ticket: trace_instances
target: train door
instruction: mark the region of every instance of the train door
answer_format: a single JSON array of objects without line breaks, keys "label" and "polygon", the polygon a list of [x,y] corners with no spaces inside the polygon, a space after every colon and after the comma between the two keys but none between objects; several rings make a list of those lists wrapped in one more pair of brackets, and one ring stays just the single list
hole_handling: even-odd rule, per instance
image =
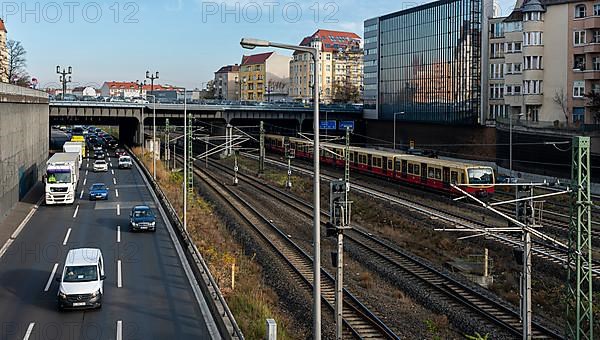
[{"label": "train door", "polygon": [[393,159],[387,159],[387,175],[393,177],[394,177]]},{"label": "train door", "polygon": [[382,173],[385,175],[387,175],[387,170],[388,168],[387,163],[388,165],[387,161],[387,157],[383,156],[382,157],[382,165],[381,163],[382,169]]},{"label": "train door", "polygon": [[421,181],[422,183],[426,183],[427,182],[427,178],[428,170],[427,163],[421,163]]},{"label": "train door", "polygon": [[401,163],[400,159],[396,158],[395,159],[395,170],[394,168],[395,175],[393,176],[400,176],[401,172]]},{"label": "train door", "polygon": [[442,176],[443,184],[445,188],[449,188],[450,186],[450,168],[448,167],[443,167],[442,172]]},{"label": "train door", "polygon": [[367,169],[371,169],[373,164],[372,161],[373,161],[372,159],[372,155],[370,154],[368,154],[367,163]]},{"label": "train door", "polygon": [[407,160],[404,160],[403,158],[402,163],[402,178],[406,178],[407,176],[407,170],[408,164]]}]

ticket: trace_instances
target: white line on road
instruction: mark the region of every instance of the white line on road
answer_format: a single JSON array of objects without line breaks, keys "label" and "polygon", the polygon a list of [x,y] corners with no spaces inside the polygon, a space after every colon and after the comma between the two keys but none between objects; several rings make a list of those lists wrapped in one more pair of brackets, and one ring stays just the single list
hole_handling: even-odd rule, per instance
[{"label": "white line on road", "polygon": [[4,255],[10,246],[18,236],[24,227],[29,221],[35,212],[36,212],[40,205],[43,199],[43,197],[42,197],[31,210],[25,218],[11,236],[6,242],[0,250],[0,259]]},{"label": "white line on road", "polygon": [[70,228],[69,228],[64,239],[63,244],[64,245],[68,244],[67,243],[72,229]]},{"label": "white line on road", "polygon": [[115,196],[118,197],[119,197],[119,194],[118,189],[115,189]]},{"label": "white line on road", "polygon": [[114,175],[114,170],[111,169],[111,174]]},{"label": "white line on road", "polygon": [[49,289],[56,273],[58,267],[58,263],[55,263],[52,271],[45,287],[44,292],[47,292]]},{"label": "white line on road", "polygon": [[30,323],[24,336],[23,340],[28,340],[33,330],[35,323],[31,322],[33,323]]},{"label": "white line on road", "polygon": [[120,216],[120,206],[121,205],[117,204],[116,209],[117,216]]},{"label": "white line on road", "polygon": [[119,320],[117,322],[116,336],[116,340],[122,340],[122,322],[123,321]]},{"label": "white line on road", "polygon": [[122,277],[121,264],[121,260],[118,260],[117,263],[117,271],[118,269],[117,278],[117,287],[120,288],[122,287]]},{"label": "white line on road", "polygon": [[117,243],[120,243],[121,239],[121,231],[120,226],[117,226]]},{"label": "white line on road", "polygon": [[84,178],[83,184],[85,187],[87,180],[87,176],[86,178]]},{"label": "white line on road", "polygon": [[86,170],[85,175],[86,177],[88,175],[88,171],[90,170]]},{"label": "white line on road", "polygon": [[82,199],[84,192],[84,191],[82,188],[80,195],[80,199]]},{"label": "white line on road", "polygon": [[79,206],[78,204],[73,215],[73,218],[76,218],[77,214],[78,214]]},{"label": "white line on road", "polygon": [[113,177],[113,182],[115,186],[116,184],[116,178]]}]

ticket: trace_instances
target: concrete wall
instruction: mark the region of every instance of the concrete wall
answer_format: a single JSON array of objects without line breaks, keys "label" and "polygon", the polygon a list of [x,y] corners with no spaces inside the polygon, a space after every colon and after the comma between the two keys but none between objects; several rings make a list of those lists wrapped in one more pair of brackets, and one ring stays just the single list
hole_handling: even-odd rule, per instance
[{"label": "concrete wall", "polygon": [[543,38],[544,46],[544,56],[543,65],[544,69],[543,86],[544,95],[543,102],[542,111],[539,118],[540,121],[553,121],[558,120],[564,122],[565,117],[560,106],[553,101],[556,93],[564,92],[566,98],[572,103],[573,85],[567,80],[568,72],[572,67],[572,55],[571,57],[573,33],[569,31],[569,25],[570,19],[568,11],[568,4],[558,5],[548,6],[545,18]]},{"label": "concrete wall", "polygon": [[42,92],[0,83],[0,221],[9,210],[41,179],[48,156],[49,142],[49,116],[48,95]]}]

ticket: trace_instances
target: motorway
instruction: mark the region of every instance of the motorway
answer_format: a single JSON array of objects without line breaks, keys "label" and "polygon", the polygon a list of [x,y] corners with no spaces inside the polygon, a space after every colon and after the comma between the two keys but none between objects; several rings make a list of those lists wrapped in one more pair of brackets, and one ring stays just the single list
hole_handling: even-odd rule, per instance
[{"label": "motorway", "polygon": [[[17,237],[0,259],[0,339],[199,339],[218,338],[212,318],[198,289],[190,283],[189,273],[185,270],[174,243],[154,200],[138,169],[120,170],[115,167],[118,160],[112,158],[109,172],[96,174],[91,171],[93,160],[84,160],[75,204],[67,206],[41,206],[22,227]],[[103,307],[97,310],[59,312],[57,308],[58,283],[53,279],[60,275],[68,250],[80,247],[96,247],[102,249],[107,277],[104,283]],[[156,233],[131,233],[128,229],[129,210],[136,204],[149,204],[158,216]],[[89,201],[87,197],[88,188],[99,181],[109,186],[109,201]]]}]

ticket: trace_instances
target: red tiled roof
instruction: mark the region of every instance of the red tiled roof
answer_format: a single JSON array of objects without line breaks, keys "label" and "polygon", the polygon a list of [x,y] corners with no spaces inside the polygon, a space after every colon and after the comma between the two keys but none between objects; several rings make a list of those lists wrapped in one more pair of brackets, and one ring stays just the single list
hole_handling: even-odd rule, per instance
[{"label": "red tiled roof", "polygon": [[[118,82],[114,81],[112,82],[108,82],[104,83],[110,88],[108,89],[132,89],[139,90],[139,85],[135,82]],[[154,91],[175,90],[176,88],[172,86],[168,85],[169,86],[163,86],[155,83],[154,87]],[[148,84],[143,86],[143,90],[150,91],[152,90],[150,85]]]},{"label": "red tiled roof", "polygon": [[7,32],[4,22],[1,18],[0,20],[0,30],[6,32]]},{"label": "red tiled roof", "polygon": [[241,65],[250,65],[266,63],[264,62],[275,52],[267,52],[265,53],[257,54],[248,56],[244,55],[242,59]]},{"label": "red tiled roof", "polygon": [[215,73],[235,72],[239,72],[239,68],[240,66],[236,64],[237,65],[227,65],[222,67],[216,72]]},{"label": "red tiled roof", "polygon": [[326,51],[329,52],[354,45],[359,45],[361,38],[357,34],[350,32],[328,30],[318,29],[313,35],[306,37],[301,41],[300,45],[304,46],[308,46],[314,39],[318,37],[320,39],[322,47],[322,51]]}]

